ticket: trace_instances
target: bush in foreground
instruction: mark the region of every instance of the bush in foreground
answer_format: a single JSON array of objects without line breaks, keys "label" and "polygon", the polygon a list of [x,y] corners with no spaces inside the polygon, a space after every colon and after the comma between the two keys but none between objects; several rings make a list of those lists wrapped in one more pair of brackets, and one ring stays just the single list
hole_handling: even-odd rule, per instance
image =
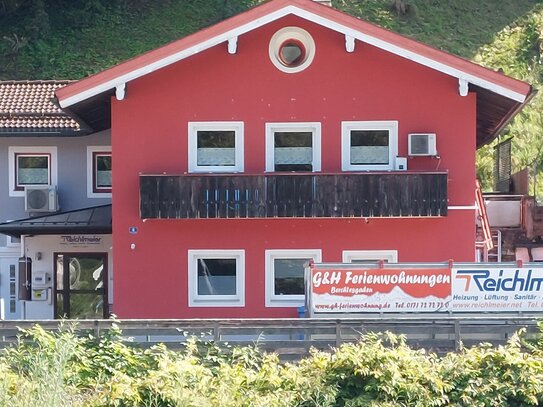
[{"label": "bush in foreground", "polygon": [[518,335],[505,346],[494,348],[487,345],[466,349],[440,357],[422,350],[414,350],[407,346],[403,338],[388,333],[364,335],[359,343],[345,344],[329,353],[314,351],[306,358],[295,364],[280,364],[276,355],[262,353],[255,347],[220,349],[215,345],[194,339],[187,342],[182,351],[172,351],[161,345],[145,350],[121,341],[121,330],[115,324],[112,329],[104,333],[98,338],[77,336],[71,326],[64,326],[55,332],[47,332],[38,326],[23,332],[17,345],[7,349],[0,355],[0,406],[26,406],[219,406],[223,407],[336,406],[535,406],[543,404],[543,348],[541,343],[524,344]]}]

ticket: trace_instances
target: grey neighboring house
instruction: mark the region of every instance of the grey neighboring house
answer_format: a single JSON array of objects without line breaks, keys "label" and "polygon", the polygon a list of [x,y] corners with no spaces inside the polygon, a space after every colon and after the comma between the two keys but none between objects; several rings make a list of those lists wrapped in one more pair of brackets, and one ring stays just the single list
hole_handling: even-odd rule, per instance
[{"label": "grey neighboring house", "polygon": [[[87,130],[84,123],[78,122],[61,111],[53,102],[54,90],[65,85],[70,81],[0,81],[0,319],[53,318],[78,302],[84,303],[97,291],[105,299],[99,306],[106,314],[108,302],[107,281],[96,280],[96,268],[94,288],[84,284],[85,264],[105,262],[101,267],[110,272],[101,276],[105,280],[111,275],[111,243],[111,151],[110,130],[94,133]],[[90,255],[92,261],[78,257],[73,253],[92,253],[92,251],[104,254],[102,260],[96,260]],[[65,273],[71,289],[62,284],[64,258],[71,276]],[[20,258],[32,264],[27,273],[20,271]],[[92,317],[84,312],[79,317]],[[100,245],[90,243],[100,241]]]}]

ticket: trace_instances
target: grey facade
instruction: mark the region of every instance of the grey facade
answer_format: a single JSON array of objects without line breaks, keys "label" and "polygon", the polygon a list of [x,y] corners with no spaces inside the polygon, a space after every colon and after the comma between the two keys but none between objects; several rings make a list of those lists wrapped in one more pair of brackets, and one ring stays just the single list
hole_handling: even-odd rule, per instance
[{"label": "grey facade", "polygon": [[[95,189],[96,174],[96,163],[93,152],[111,153],[110,130],[93,133],[83,123],[79,123],[63,112],[53,102],[55,89],[66,85],[70,81],[0,81],[0,223],[111,204],[111,189],[99,190]],[[33,261],[33,271],[46,271],[52,278],[56,268],[53,259],[54,253],[65,251],[88,251],[93,249],[75,245],[60,247],[54,243],[60,239],[49,232],[38,230],[35,235],[9,236],[0,233],[0,319],[39,318],[51,318],[55,296],[51,285],[45,301],[19,301],[19,257],[27,257]],[[23,156],[34,157],[41,154],[48,157],[48,184],[57,188],[58,205],[50,213],[25,211],[25,188],[22,184],[33,184],[16,179],[25,172]],[[99,249],[104,252],[112,249],[107,244]],[[103,242],[109,241],[110,237],[104,237]],[[39,187],[44,183],[42,178]]]},{"label": "grey facade", "polygon": [[[56,164],[58,177],[57,182],[58,197],[60,210],[65,211],[107,204],[111,203],[111,198],[106,193],[103,198],[89,196],[87,192],[88,174],[88,168],[93,164],[88,162],[87,146],[110,146],[110,130],[85,136],[73,137],[0,137],[0,192],[0,223],[28,217],[30,215],[24,210],[24,196],[9,196],[9,176],[14,172],[9,167],[9,147],[35,147],[36,152],[42,147],[53,146],[57,148]],[[6,246],[6,240],[3,235],[0,239],[0,246]]]}]

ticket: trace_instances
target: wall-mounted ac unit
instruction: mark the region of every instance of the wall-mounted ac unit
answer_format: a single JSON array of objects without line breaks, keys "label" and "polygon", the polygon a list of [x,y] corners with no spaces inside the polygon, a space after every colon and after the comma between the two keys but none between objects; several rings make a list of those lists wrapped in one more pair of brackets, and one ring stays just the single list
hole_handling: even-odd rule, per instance
[{"label": "wall-mounted ac unit", "polygon": [[56,186],[44,185],[46,186],[29,186],[25,187],[25,212],[54,212],[58,210],[58,199]]},{"label": "wall-mounted ac unit", "polygon": [[436,137],[436,133],[413,133],[408,135],[408,156],[437,156]]}]

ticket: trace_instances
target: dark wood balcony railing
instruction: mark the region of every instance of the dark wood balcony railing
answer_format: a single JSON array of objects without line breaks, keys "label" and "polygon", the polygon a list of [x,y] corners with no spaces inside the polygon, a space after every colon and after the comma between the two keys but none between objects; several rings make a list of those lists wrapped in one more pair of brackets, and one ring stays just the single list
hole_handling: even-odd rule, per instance
[{"label": "dark wood balcony railing", "polygon": [[371,173],[315,174],[300,173],[251,175],[230,174],[140,175],[140,218],[180,219],[225,218],[277,218],[384,217],[422,217],[447,215],[447,173],[417,173],[407,172]]}]

